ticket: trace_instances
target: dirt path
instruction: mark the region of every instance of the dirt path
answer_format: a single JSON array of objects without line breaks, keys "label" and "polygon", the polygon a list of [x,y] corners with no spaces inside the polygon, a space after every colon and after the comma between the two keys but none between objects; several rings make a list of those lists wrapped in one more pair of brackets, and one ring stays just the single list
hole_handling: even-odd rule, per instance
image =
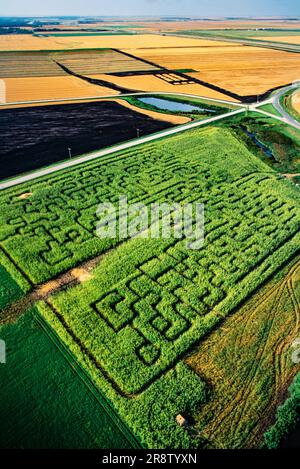
[{"label": "dirt path", "polygon": [[290,180],[293,180],[294,177],[299,177],[300,175],[300,173],[285,173],[287,174],[282,174],[282,176],[283,176]]},{"label": "dirt path", "polygon": [[93,259],[86,262],[75,268],[73,268],[56,278],[38,286],[34,290],[15,302],[6,307],[1,313],[0,325],[14,321],[29,308],[39,301],[48,299],[52,295],[62,290],[83,282],[90,280],[93,278],[92,270],[99,264],[103,257],[103,254]]}]

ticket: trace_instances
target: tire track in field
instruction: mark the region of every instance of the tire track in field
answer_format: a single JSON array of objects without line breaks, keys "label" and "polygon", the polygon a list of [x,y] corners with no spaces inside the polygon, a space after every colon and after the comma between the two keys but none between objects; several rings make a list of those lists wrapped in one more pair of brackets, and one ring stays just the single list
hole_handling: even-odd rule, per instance
[{"label": "tire track in field", "polygon": [[[221,418],[221,423],[224,423],[228,418],[229,420],[230,433],[233,437],[233,441],[238,440],[237,435],[239,431],[239,426],[236,425],[236,421],[240,422],[240,418],[238,418],[237,414],[240,414],[240,416],[245,412],[243,407],[247,406],[252,389],[252,384],[255,379],[257,372],[260,367],[263,355],[266,349],[268,340],[274,319],[274,314],[271,325],[265,324],[263,331],[263,336],[265,340],[263,348],[258,355],[257,352],[255,358],[258,359],[258,364],[253,360],[248,372],[244,380],[244,387],[246,390],[241,394],[237,393],[235,398],[231,402],[231,408],[233,409],[230,413],[230,408],[225,408],[224,411],[223,418]],[[248,328],[249,323],[252,322],[253,317],[261,307],[262,303],[266,302],[266,298],[253,312],[246,322],[244,329]],[[281,285],[278,294],[277,292],[273,302],[279,304],[281,293],[283,289],[283,285]],[[242,405],[244,402],[244,406]],[[277,307],[276,310],[277,313]]]},{"label": "tire track in field", "polygon": [[[254,360],[250,371],[250,375],[246,385],[247,385],[246,392],[242,396],[240,400],[242,405],[238,408],[240,416],[241,416],[247,413],[247,408],[251,407],[251,400],[252,386],[255,386],[257,375],[263,367],[263,363],[266,359],[266,352],[271,336],[272,330],[274,326],[275,318],[279,312],[279,308],[284,291],[286,287],[286,282],[284,282],[279,289],[279,290],[275,297],[276,307],[274,310],[272,307],[272,319],[269,325],[268,322],[265,327],[263,332],[264,344],[261,350],[258,347],[258,352],[255,357],[257,360],[257,364]],[[238,433],[239,428],[235,426],[233,427],[235,420],[233,417],[231,428],[234,434],[236,438]],[[260,420],[261,416],[260,414],[257,419],[253,423],[253,429],[257,425]],[[274,371],[274,364],[272,374],[276,382],[276,368]],[[265,412],[265,408],[260,410],[260,413]],[[274,362],[272,356],[272,362]]]},{"label": "tire track in field", "polygon": [[[274,376],[273,397],[272,401],[261,410],[261,414],[270,414],[272,409],[274,408],[274,403],[279,401],[287,386],[288,379],[288,375],[285,375],[285,369],[283,361],[286,361],[286,355],[283,354],[289,347],[294,335],[295,327],[288,335],[284,337],[284,341],[280,338],[276,341],[276,345],[269,348],[273,350],[272,357],[272,375]],[[262,364],[264,360],[266,349],[271,338],[271,334],[274,327],[275,321],[277,314],[280,314],[280,307],[286,288],[288,291],[291,298],[291,293],[289,289],[289,285],[292,281],[294,274],[299,270],[299,263],[292,268],[285,278],[280,286],[275,298],[276,304],[276,310],[269,308],[272,312],[272,320],[268,329],[267,335],[263,349],[259,352],[258,359],[258,363],[254,370],[254,373],[248,385],[247,394],[242,398],[245,403],[242,414],[247,413],[247,407],[251,406],[251,386],[253,382],[255,385],[255,379],[260,369],[263,369]],[[261,421],[261,416],[259,416],[253,423],[254,429]],[[236,427],[233,433],[236,435],[238,430]],[[250,439],[253,445],[253,432]],[[259,432],[254,430],[256,436]],[[274,334],[278,335],[275,330]]]},{"label": "tire track in field", "polygon": [[[215,398],[216,402],[206,409],[204,405],[204,417],[207,421],[202,433],[209,438],[213,445],[223,446],[218,437],[222,432],[230,435],[230,447],[240,447],[242,443],[253,447],[253,442],[261,441],[262,431],[262,411],[268,418],[263,420],[268,421],[282,398],[285,390],[293,377],[293,370],[289,373],[285,373],[285,361],[282,354],[289,350],[289,340],[294,337],[299,328],[299,302],[296,312],[296,324],[282,340],[282,325],[280,308],[284,302],[289,303],[290,293],[287,300],[283,298],[287,293],[287,286],[291,284],[297,301],[293,281],[300,268],[299,260],[290,270],[282,281],[276,284],[272,289],[261,296],[259,304],[247,316],[245,320],[245,313],[229,322],[230,328],[225,326],[221,332],[238,330],[238,334],[234,339],[234,347],[232,351],[230,337],[223,349],[230,350],[228,359],[236,368],[240,366],[242,373],[242,385],[234,389],[234,378],[238,374],[226,377],[225,383],[226,387],[221,388],[220,398]],[[251,392],[264,378],[265,373],[272,384],[272,389],[276,389],[275,393],[268,393],[265,399],[269,402],[265,404],[263,399],[258,411],[259,414],[247,428],[243,428],[243,416],[257,413],[251,400]],[[243,341],[255,326],[255,322],[260,320],[259,310],[265,307],[264,314],[262,334],[258,328],[256,333],[253,337],[255,341],[254,350],[250,357],[251,365],[244,378],[246,367],[245,362],[235,364],[235,358],[241,354]],[[205,378],[206,370],[222,369],[217,360],[215,364],[208,355],[207,364],[200,365],[197,372]],[[208,340],[204,352],[204,356],[211,351],[213,357],[218,339],[218,335]],[[227,392],[228,402],[226,400],[226,389],[233,387],[234,391],[232,400]],[[258,397],[264,399],[264,393],[270,388],[265,386],[259,392]],[[281,357],[280,370],[274,361]],[[222,392],[225,396],[223,409],[222,407]],[[271,356],[267,351],[268,345],[270,350],[274,351]],[[206,411],[216,415],[216,417],[210,417]],[[270,305],[268,302],[273,295],[274,297]],[[222,379],[222,371],[217,377]],[[275,351],[274,346],[273,332],[275,336]],[[263,339],[263,348],[259,347]],[[256,378],[260,372],[261,378]],[[215,374],[211,380],[215,381]],[[279,323],[275,322],[279,317]],[[264,373],[264,369],[270,372]],[[270,317],[268,312],[272,313]]]},{"label": "tire track in field", "polygon": [[[300,266],[297,265],[287,280],[286,285],[289,291],[289,294],[294,306],[295,320],[295,325],[287,336],[285,336],[284,340],[279,339],[279,344],[276,348],[273,355],[274,356],[275,376],[274,395],[273,399],[266,408],[266,414],[274,414],[275,411],[285,398],[288,391],[288,388],[294,378],[295,374],[292,367],[290,370],[286,369],[286,365],[288,364],[289,350],[294,339],[296,338],[300,331],[300,307],[296,292],[293,284],[296,276],[299,272]],[[258,429],[249,439],[248,444],[253,447],[256,443],[260,441],[262,432]],[[264,427],[264,432],[269,428],[270,419],[266,419]]]},{"label": "tire track in field", "polygon": [[[293,304],[293,310],[295,317],[295,326],[291,328],[290,332],[283,339],[280,337],[277,342],[273,352],[273,361],[275,382],[273,388],[272,399],[264,409],[264,415],[272,415],[285,398],[289,386],[292,381],[295,374],[293,368],[289,369],[287,368],[289,355],[288,352],[293,341],[299,332],[300,314],[299,303],[297,299],[297,295],[293,286],[294,279],[300,269],[299,262],[289,273],[285,281],[285,286],[288,291],[290,300]],[[251,448],[261,441],[262,432],[262,427],[265,431],[268,429],[271,419],[266,417],[259,427],[255,427],[257,428],[247,440],[247,445]]]},{"label": "tire track in field", "polygon": [[[217,428],[220,424],[224,422],[228,415],[228,412],[230,412],[230,419],[232,419],[232,411],[235,415],[237,411],[237,405],[244,397],[237,394],[234,400],[232,400],[229,409],[228,407],[224,408],[223,413],[219,416],[218,420],[212,428],[212,431],[215,432]],[[267,294],[260,304],[253,311],[250,316],[244,324],[243,331],[248,327],[249,322],[252,322],[252,319],[256,314],[259,309],[264,302],[268,300],[277,289],[275,286],[272,291]],[[237,340],[240,344],[242,339],[242,334],[240,334],[234,345],[234,352],[239,351],[241,347],[237,346]],[[242,316],[237,322],[244,322],[244,318]],[[251,372],[249,369],[248,377]],[[276,297],[273,301],[275,302]]]},{"label": "tire track in field", "polygon": [[[298,273],[300,266],[299,261],[290,271],[280,285],[276,285],[272,290],[265,295],[259,305],[254,309],[243,328],[243,334],[252,318],[267,300],[278,290],[272,303],[276,302],[276,309],[272,316],[272,323],[269,328],[268,335],[264,347],[265,351],[274,325],[274,320],[277,316],[285,289],[289,287],[289,296],[293,301],[296,314],[296,323],[294,327],[284,339],[280,338],[276,341],[276,346],[271,347],[274,351],[272,355],[274,383],[274,391],[272,400],[260,409],[260,414],[254,422],[252,427],[243,440],[243,447],[257,447],[261,440],[262,434],[268,427],[269,417],[275,410],[282,400],[285,393],[295,373],[291,370],[289,373],[285,373],[284,367],[286,359],[286,352],[299,330],[299,324],[300,320],[299,316],[300,308],[293,285],[294,277]],[[247,407],[252,400],[248,398],[251,392],[251,386],[263,361],[264,353],[260,351],[260,360],[252,375],[245,385],[248,391],[247,395],[236,392],[236,398],[224,410],[222,414],[223,418],[218,420],[214,425],[208,428],[212,429],[209,434],[213,434],[211,441],[220,448],[223,445],[215,437],[216,433],[219,433],[225,430],[220,428],[221,424],[226,424],[226,420],[230,419],[230,434],[233,435],[232,441],[238,442],[238,447],[241,447],[241,440],[238,436],[239,431],[239,427],[236,427],[236,421],[241,422],[241,416],[247,412]],[[234,346],[236,351],[236,343],[240,344],[242,339],[242,333],[238,338]],[[261,425],[257,425],[262,422],[261,415],[268,416]],[[242,322],[244,318],[239,318],[234,324]],[[239,404],[244,401],[245,405],[240,409]],[[276,364],[275,359],[280,363],[280,367]],[[272,305],[267,309],[273,311]],[[240,414],[240,418],[236,418],[238,412]],[[280,329],[276,334],[280,334]]]},{"label": "tire track in field", "polygon": [[[293,277],[297,272],[300,266],[298,266],[287,281],[287,288],[292,301],[294,306],[295,320],[295,326],[286,339],[289,339],[290,344],[293,339],[299,331],[299,305],[293,284]],[[289,342],[288,344],[286,340],[281,342],[277,349],[275,353],[275,359],[278,366],[278,370],[282,372],[276,375],[277,379],[277,382],[274,390],[278,390],[283,384],[282,376],[283,372],[283,364],[284,366],[283,360],[285,351],[290,347]]]}]

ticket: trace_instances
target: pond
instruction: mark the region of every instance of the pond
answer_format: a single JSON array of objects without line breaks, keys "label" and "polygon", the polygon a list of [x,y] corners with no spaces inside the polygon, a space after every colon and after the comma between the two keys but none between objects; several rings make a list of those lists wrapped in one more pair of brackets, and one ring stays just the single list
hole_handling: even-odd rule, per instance
[{"label": "pond", "polygon": [[139,101],[143,102],[143,103],[151,105],[162,110],[172,111],[187,112],[191,112],[198,111],[208,113],[214,113],[218,111],[214,110],[208,109],[198,106],[184,103],[160,98],[150,97],[146,97],[142,98],[139,98]]}]

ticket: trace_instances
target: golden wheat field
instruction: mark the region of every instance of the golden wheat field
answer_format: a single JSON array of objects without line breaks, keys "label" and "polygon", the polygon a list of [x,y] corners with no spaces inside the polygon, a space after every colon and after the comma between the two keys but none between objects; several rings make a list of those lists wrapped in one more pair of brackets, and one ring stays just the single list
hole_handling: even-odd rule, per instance
[{"label": "golden wheat field", "polygon": [[292,35],[290,36],[284,35],[286,36],[277,36],[267,37],[265,36],[255,38],[257,39],[264,40],[266,41],[277,42],[293,44],[300,44],[300,33],[299,36]]},{"label": "golden wheat field", "polygon": [[139,57],[156,63],[169,69],[183,69],[189,67],[197,72],[189,75],[242,95],[261,93],[275,87],[289,83],[299,78],[300,72],[300,66],[299,57],[295,54],[286,52],[246,46],[220,46],[215,43],[215,47],[184,48],[184,50],[177,48],[171,48],[167,50],[159,49],[135,49],[132,53]]},{"label": "golden wheat field", "polygon": [[[69,67],[74,72],[108,81],[133,91],[177,92],[230,100],[221,92],[215,91],[200,84],[171,84],[156,76],[146,75],[116,76],[107,74],[119,71],[137,71],[155,69],[152,63],[170,70],[187,70],[190,76],[240,95],[251,95],[258,94],[299,79],[300,73],[299,57],[295,54],[286,52],[207,40],[148,34],[133,36],[124,35],[120,36],[37,37],[17,35],[0,36],[0,50],[55,50],[60,51],[92,48],[119,49],[137,58],[151,62],[150,65],[113,51],[103,51],[104,55],[96,59],[90,57],[91,51],[84,51],[79,54],[88,54],[84,62],[82,57],[73,56],[59,57],[60,61]],[[75,97],[116,95],[118,93],[108,88],[89,84],[74,78],[63,76],[58,79],[42,78],[33,81],[25,76],[24,81],[18,81],[17,75],[10,74],[7,67],[5,78],[7,77],[7,101],[71,98]],[[65,73],[56,66],[58,74]],[[31,70],[33,76],[39,71]],[[47,63],[48,70],[51,59]],[[14,62],[11,69],[15,70]],[[35,59],[32,63],[35,67]]]},{"label": "golden wheat field", "polygon": [[84,97],[91,97],[117,95],[118,93],[113,90],[99,86],[90,84],[75,77],[67,76],[63,77],[52,77],[8,78],[4,80],[6,87],[6,102],[12,102],[27,101],[36,100],[65,99]]},{"label": "golden wheat field", "polygon": [[90,77],[103,80],[109,79],[110,82],[128,88],[129,90],[161,92],[168,92],[189,94],[218,99],[226,100],[235,102],[236,100],[216,91],[210,89],[204,86],[197,84],[173,85],[162,80],[155,76],[148,75],[144,76],[131,76],[123,77],[109,76],[103,74],[99,75],[94,75]]},{"label": "golden wheat field", "polygon": [[[207,21],[203,20],[179,21],[152,21],[154,22],[131,21],[132,29],[136,27],[149,31],[172,31],[195,30],[204,30],[227,29],[248,29],[252,28],[254,29],[262,27],[261,21],[246,19],[248,20],[211,20]],[[300,20],[290,21],[285,21],[281,19],[270,19],[263,22],[263,27],[266,28],[278,28],[283,29],[300,28]],[[102,23],[101,27],[105,26],[106,27],[112,26],[116,27],[120,24],[116,22]]]},{"label": "golden wheat field", "polygon": [[[135,49],[136,47],[144,49],[149,47],[153,48],[176,47],[190,47],[197,46],[210,47],[215,47],[215,41],[187,38],[183,38],[148,34],[138,35],[101,36],[47,37],[37,37],[26,35],[4,35],[0,36],[0,51],[25,50],[54,50],[86,48],[100,48]],[[221,42],[220,45],[228,45]]]}]

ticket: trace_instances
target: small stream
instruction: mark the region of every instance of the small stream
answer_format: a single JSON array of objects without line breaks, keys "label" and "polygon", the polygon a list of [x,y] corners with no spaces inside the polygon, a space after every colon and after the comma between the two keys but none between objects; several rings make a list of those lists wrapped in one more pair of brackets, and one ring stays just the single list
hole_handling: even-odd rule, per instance
[{"label": "small stream", "polygon": [[248,136],[257,147],[261,149],[268,158],[274,158],[274,156],[271,150],[258,139],[255,133],[248,131],[247,127],[241,126],[242,131]]}]

